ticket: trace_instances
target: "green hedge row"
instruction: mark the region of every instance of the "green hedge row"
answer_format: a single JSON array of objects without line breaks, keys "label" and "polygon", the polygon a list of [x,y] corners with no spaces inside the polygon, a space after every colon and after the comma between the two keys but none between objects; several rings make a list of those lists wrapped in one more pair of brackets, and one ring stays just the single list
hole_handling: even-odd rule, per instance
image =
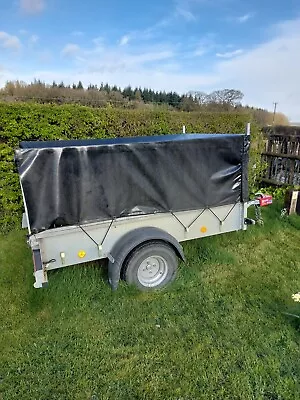
[{"label": "green hedge row", "polygon": [[[65,105],[61,106],[53,105],[25,104],[16,104],[0,103],[0,224],[2,232],[19,223],[23,208],[18,177],[13,160],[14,156],[14,150],[22,140],[44,140],[111,137],[178,133],[182,132],[182,125],[186,126],[187,132],[224,133],[241,133],[245,131],[246,123],[252,120],[248,114],[191,113],[159,110],[122,110],[111,108],[97,109],[75,105]],[[257,137],[258,128],[254,125],[251,130]]]}]

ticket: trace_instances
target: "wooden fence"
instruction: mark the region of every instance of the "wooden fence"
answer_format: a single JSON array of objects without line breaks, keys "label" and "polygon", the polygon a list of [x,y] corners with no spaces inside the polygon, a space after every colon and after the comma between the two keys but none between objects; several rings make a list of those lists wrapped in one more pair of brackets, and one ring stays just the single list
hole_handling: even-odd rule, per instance
[{"label": "wooden fence", "polygon": [[264,176],[262,180],[264,183],[279,186],[287,185],[292,186],[300,186],[300,127],[278,126],[273,127],[267,127],[263,129],[263,131],[265,138],[265,150],[262,154],[263,161],[268,165]]}]

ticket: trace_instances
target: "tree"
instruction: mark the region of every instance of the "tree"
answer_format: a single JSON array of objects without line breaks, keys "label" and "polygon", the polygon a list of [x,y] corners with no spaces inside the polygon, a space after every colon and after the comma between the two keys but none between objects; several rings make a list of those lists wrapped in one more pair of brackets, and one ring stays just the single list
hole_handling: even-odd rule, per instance
[{"label": "tree", "polygon": [[13,96],[15,95],[15,91],[16,87],[15,83],[11,81],[7,81],[9,82],[6,82],[4,90],[6,94],[11,95],[9,96]]},{"label": "tree", "polygon": [[134,93],[131,87],[132,86],[127,86],[129,87],[125,87],[122,93],[122,94],[124,97],[130,99],[128,100],[133,100],[134,98]]},{"label": "tree", "polygon": [[222,90],[218,90],[211,93],[208,97],[210,103],[214,103],[226,105],[234,106],[240,103],[244,96],[242,92],[240,90],[230,89],[224,89]]},{"label": "tree", "polygon": [[157,93],[157,102],[161,104],[167,104],[167,96],[165,91],[161,92],[161,91]]},{"label": "tree", "polygon": [[82,82],[80,81],[79,80],[77,87],[78,90],[80,90],[84,89],[83,86]]},{"label": "tree", "polygon": [[143,101],[141,93],[139,89],[135,89],[134,94],[134,100],[141,102]]},{"label": "tree", "polygon": [[122,94],[118,91],[111,90],[108,95],[110,101],[112,105],[116,106],[116,107],[124,105],[126,102]]},{"label": "tree", "polygon": [[111,89],[109,85],[106,83],[103,88],[103,90],[107,92],[108,93],[110,93]]},{"label": "tree", "polygon": [[222,91],[223,97],[225,102],[233,106],[240,104],[244,96],[244,95],[240,90],[230,89],[225,89]]},{"label": "tree", "polygon": [[196,101],[195,100],[191,94],[188,98],[187,96],[182,97],[182,98],[179,104],[179,109],[183,111],[195,111],[198,109],[198,105]]},{"label": "tree", "polygon": [[167,104],[168,104],[174,107],[178,107],[181,100],[180,96],[175,92],[168,92],[166,96]]},{"label": "tree", "polygon": [[32,85],[45,86],[44,82],[42,82],[39,78],[38,81],[35,77],[34,80],[34,82],[30,84]]},{"label": "tree", "polygon": [[149,100],[148,89],[144,88],[141,93],[142,95],[143,100],[146,104]]},{"label": "tree", "polygon": [[200,91],[190,91],[188,94],[192,96],[199,105],[202,106],[206,104],[208,100],[208,96],[207,93]]}]

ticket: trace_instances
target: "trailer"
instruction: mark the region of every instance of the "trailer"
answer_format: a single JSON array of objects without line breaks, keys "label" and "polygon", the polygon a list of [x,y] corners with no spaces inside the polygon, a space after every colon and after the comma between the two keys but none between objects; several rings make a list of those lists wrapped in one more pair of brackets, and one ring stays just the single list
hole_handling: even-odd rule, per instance
[{"label": "trailer", "polygon": [[48,283],[47,271],[101,259],[108,258],[108,279],[113,290],[117,289],[121,278],[143,290],[162,288],[174,280],[179,259],[185,260],[181,242],[234,231],[246,230],[248,225],[256,222],[247,217],[247,210],[252,205],[257,207],[270,203],[271,199],[260,195],[250,202],[248,192],[248,166],[250,139],[249,134],[198,134],[194,133],[127,138],[22,142],[16,151],[15,158],[19,173],[24,205],[23,227],[28,229],[28,242],[33,254],[35,288],[45,287]]}]

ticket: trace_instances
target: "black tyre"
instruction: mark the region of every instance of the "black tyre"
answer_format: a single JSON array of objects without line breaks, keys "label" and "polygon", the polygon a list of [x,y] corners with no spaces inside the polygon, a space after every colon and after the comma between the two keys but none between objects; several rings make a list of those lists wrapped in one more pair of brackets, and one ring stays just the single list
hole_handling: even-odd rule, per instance
[{"label": "black tyre", "polygon": [[133,284],[141,290],[152,290],[161,288],[169,284],[175,279],[178,263],[177,257],[172,247],[165,243],[157,241],[158,242],[148,242],[138,247],[132,251],[125,261],[123,270],[125,279],[129,284]]}]

